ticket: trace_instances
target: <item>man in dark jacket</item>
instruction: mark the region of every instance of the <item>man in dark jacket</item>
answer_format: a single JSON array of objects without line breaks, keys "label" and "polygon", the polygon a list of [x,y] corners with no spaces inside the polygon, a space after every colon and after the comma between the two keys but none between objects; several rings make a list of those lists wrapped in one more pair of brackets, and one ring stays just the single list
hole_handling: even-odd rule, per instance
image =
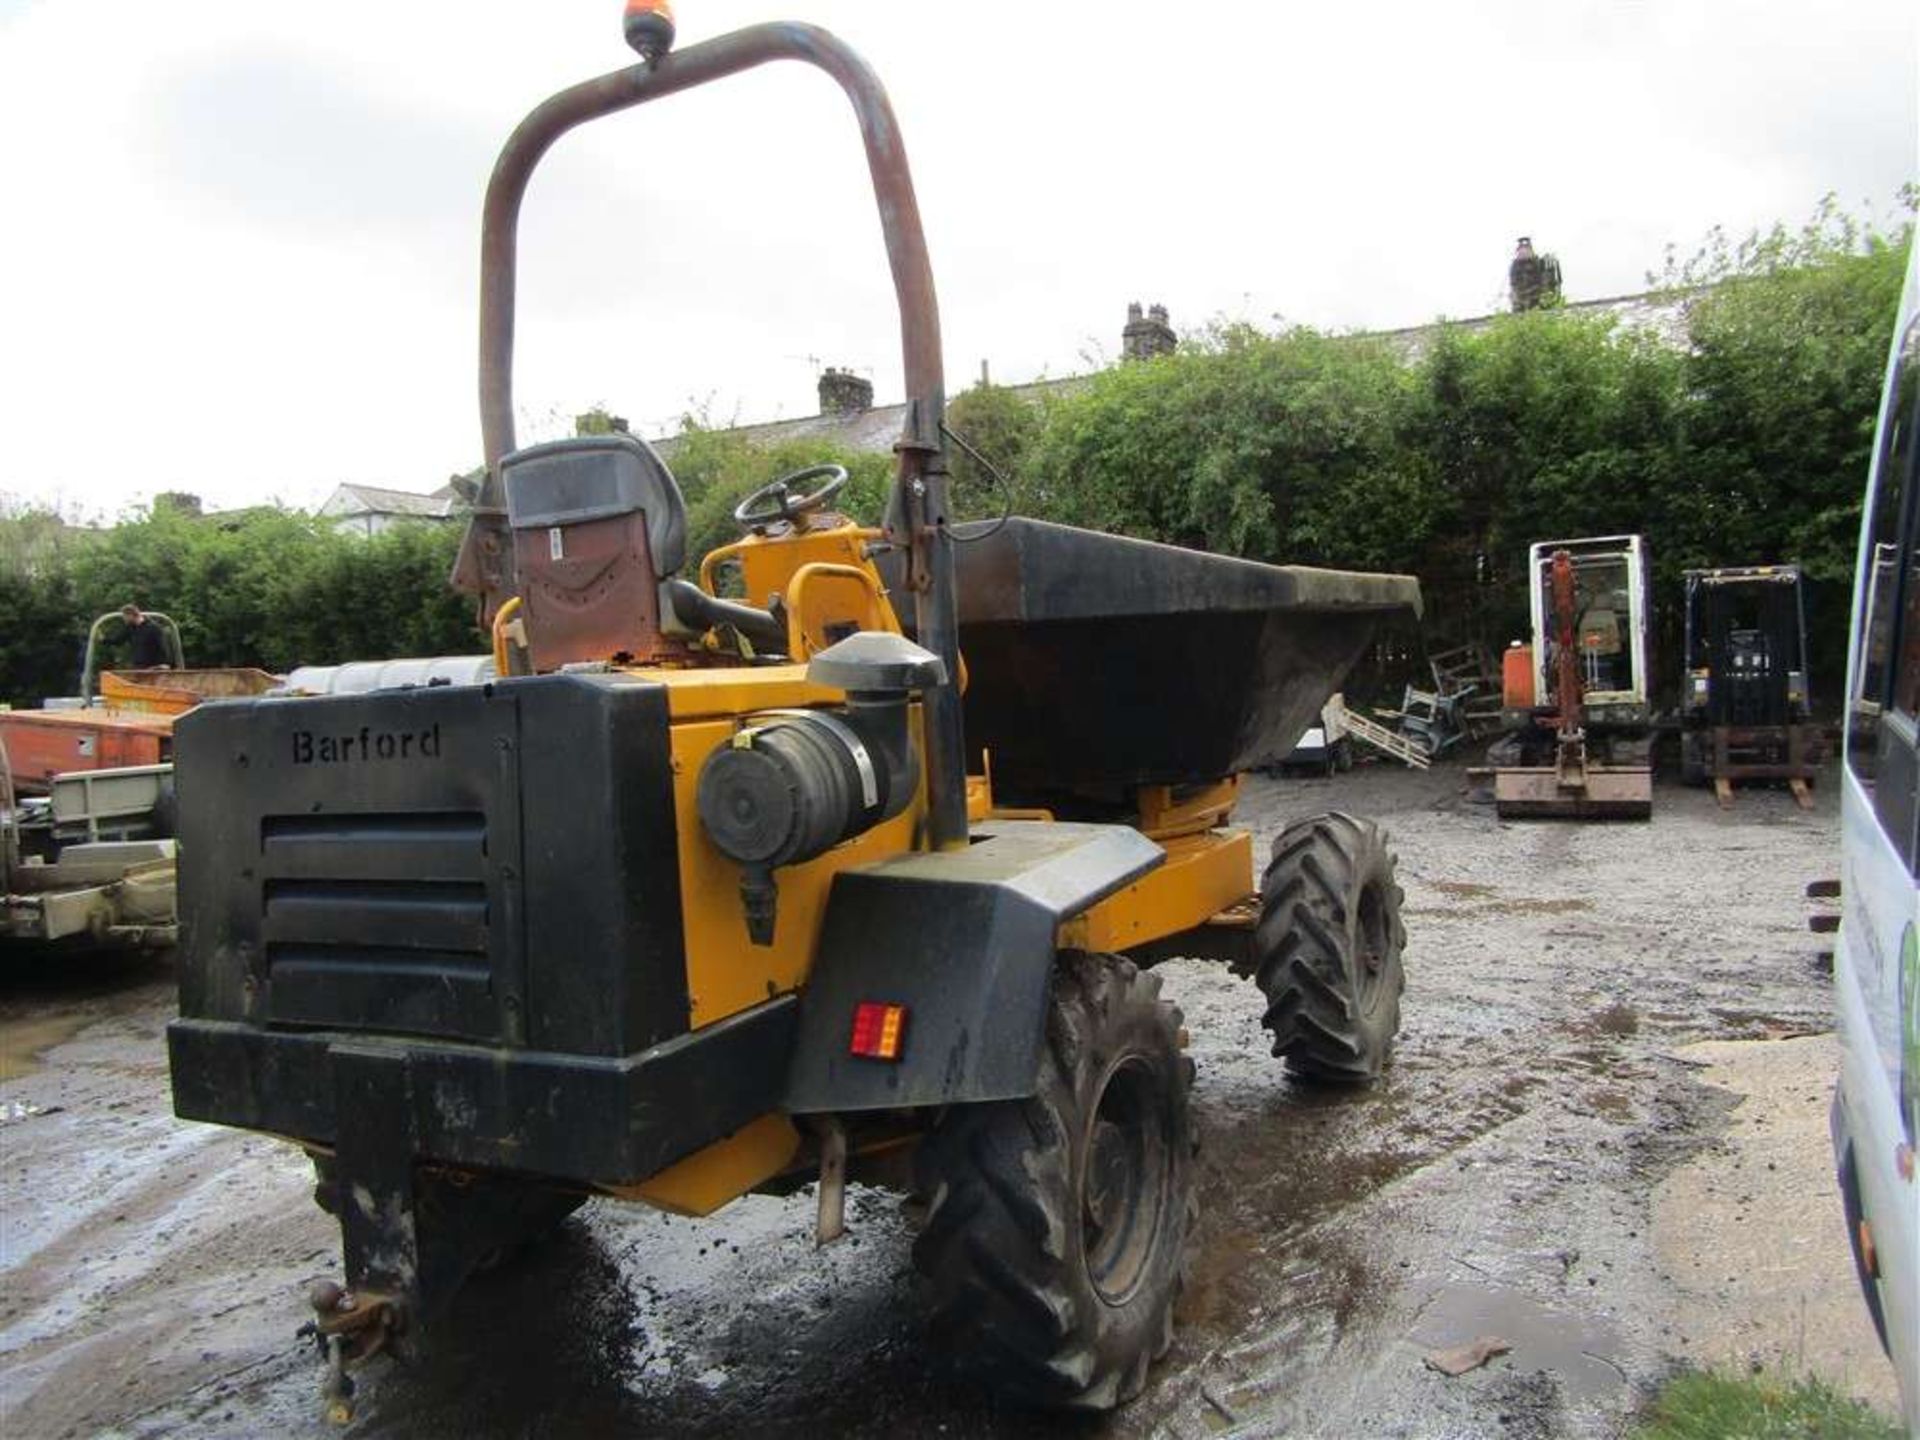
[{"label": "man in dark jacket", "polygon": [[130,603],[122,607],[121,616],[127,628],[130,668],[135,669],[170,668],[170,658],[161,627],[148,619],[136,605]]}]

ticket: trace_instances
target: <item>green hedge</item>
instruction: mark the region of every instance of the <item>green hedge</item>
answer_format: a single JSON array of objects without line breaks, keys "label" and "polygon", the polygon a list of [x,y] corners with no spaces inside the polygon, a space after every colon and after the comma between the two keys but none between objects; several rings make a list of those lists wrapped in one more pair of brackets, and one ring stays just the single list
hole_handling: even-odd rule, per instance
[{"label": "green hedge", "polygon": [[190,665],[250,665],[280,672],[297,664],[414,654],[473,653],[481,647],[470,604],[445,584],[460,536],[455,526],[408,525],[366,540],[340,535],[324,522],[290,511],[266,507],[230,517],[201,518],[165,507],[102,532],[49,533],[41,516],[15,516],[0,522],[16,538],[31,525],[39,531],[32,548],[0,545],[0,698],[19,706],[75,691],[86,630],[92,618],[129,602],[168,613],[178,621]]}]

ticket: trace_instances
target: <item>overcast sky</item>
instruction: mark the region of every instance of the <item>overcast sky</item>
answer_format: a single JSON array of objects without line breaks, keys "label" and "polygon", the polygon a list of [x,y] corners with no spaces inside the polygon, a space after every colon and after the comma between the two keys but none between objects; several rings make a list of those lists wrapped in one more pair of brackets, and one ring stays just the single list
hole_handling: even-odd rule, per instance
[{"label": "overcast sky", "polygon": [[[1114,356],[1128,300],[1165,303],[1182,329],[1216,316],[1378,329],[1498,309],[1514,236],[1525,232],[1561,258],[1571,300],[1635,291],[1669,243],[1806,216],[1826,191],[1882,211],[1920,168],[1919,49],[1913,0],[1553,0],[1549,3],[1136,3],[941,4],[895,0],[679,0],[683,44],[768,17],[815,20],[863,50],[890,88],[916,175],[941,299],[949,388],[957,393],[987,360],[1002,383],[1079,373]],[[217,509],[269,498],[313,506],[342,480],[427,491],[480,457],[474,374],[479,204],[494,152],[525,109],[560,86],[627,63],[616,0],[290,5],[224,0],[102,6],[71,0],[0,0],[0,497],[108,517],[164,488],[195,491]],[[574,412],[601,403],[657,435],[690,410],[719,425],[815,413],[818,365],[847,364],[872,375],[880,401],[900,398],[896,318],[857,133],[833,83],[790,64],[763,70],[595,125],[561,142],[532,186],[523,223],[517,393],[523,441],[564,433]]]}]

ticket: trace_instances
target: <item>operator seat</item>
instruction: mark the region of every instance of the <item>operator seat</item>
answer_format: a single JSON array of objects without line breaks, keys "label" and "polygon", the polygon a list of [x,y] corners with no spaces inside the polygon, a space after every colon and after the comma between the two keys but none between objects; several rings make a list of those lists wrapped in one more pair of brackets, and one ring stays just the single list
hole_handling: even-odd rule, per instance
[{"label": "operator seat", "polygon": [[532,668],[543,673],[569,664],[620,659],[643,663],[684,651],[684,642],[723,622],[748,635],[763,654],[784,647],[785,627],[770,611],[715,599],[676,574],[685,564],[687,523],[684,497],[665,463],[647,442],[624,432],[564,439],[519,449],[502,458],[501,469]]},{"label": "operator seat", "polygon": [[623,433],[570,438],[523,448],[504,456],[500,466],[532,664],[536,671],[619,656],[646,661],[662,654],[660,581],[678,571],[685,561],[686,511],[680,489],[658,454],[640,438]]},{"label": "operator seat", "polygon": [[1590,607],[1579,619],[1577,642],[1585,672],[1584,679],[1589,689],[1608,691],[1623,688],[1623,668],[1626,662],[1622,611],[1603,601]]}]

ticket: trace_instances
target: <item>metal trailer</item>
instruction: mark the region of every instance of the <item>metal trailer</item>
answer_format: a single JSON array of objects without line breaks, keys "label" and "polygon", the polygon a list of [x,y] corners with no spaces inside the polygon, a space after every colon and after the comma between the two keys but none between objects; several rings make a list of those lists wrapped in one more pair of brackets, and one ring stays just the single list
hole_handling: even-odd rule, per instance
[{"label": "metal trailer", "polygon": [[265,671],[245,667],[188,669],[175,620],[159,611],[144,612],[161,630],[172,664],[163,668],[112,670],[102,669],[101,639],[105,627],[121,620],[118,610],[98,616],[88,628],[76,696],[48,697],[38,709],[0,710],[0,739],[10,751],[14,786],[24,794],[47,794],[56,776],[86,770],[149,766],[170,761],[174,718],[209,698],[264,693],[280,682]]},{"label": "metal trailer", "polygon": [[148,766],[86,772],[55,777],[48,797],[23,796],[15,789],[4,736],[0,734],[0,943],[83,942],[103,946],[166,947],[175,941],[175,841],[166,833],[171,809],[171,766]]}]

